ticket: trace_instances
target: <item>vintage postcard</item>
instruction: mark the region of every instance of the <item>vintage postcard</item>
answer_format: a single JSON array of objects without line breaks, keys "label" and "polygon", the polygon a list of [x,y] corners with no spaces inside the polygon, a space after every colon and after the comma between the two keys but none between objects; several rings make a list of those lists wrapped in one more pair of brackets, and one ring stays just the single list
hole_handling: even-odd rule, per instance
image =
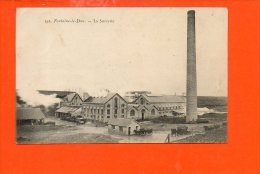
[{"label": "vintage postcard", "polygon": [[227,8],[165,8],[17,8],[16,13],[16,144],[93,143],[227,143],[228,113],[227,106],[228,88],[227,60],[228,12]]}]

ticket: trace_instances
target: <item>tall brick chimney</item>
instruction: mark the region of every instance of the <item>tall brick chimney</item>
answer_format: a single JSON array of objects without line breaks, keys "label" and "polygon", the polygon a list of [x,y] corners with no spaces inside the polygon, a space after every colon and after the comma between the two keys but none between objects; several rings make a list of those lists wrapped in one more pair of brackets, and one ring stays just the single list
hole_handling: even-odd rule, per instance
[{"label": "tall brick chimney", "polygon": [[187,14],[188,15],[187,20],[187,75],[186,94],[186,105],[187,103],[186,110],[186,122],[194,122],[198,119],[197,112],[197,86],[196,67],[196,45],[195,26],[195,12],[194,10],[190,10]]}]

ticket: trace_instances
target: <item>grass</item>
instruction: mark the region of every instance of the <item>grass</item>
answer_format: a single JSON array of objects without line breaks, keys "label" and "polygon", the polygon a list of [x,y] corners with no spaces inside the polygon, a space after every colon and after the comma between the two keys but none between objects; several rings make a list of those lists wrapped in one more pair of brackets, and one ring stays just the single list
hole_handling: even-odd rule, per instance
[{"label": "grass", "polygon": [[94,134],[84,133],[79,133],[77,134],[67,135],[63,136],[59,136],[46,138],[38,139],[18,137],[17,142],[19,144],[60,144],[60,143],[64,144],[69,143],[75,143],[79,144],[84,143],[119,143],[117,142],[121,139],[113,138],[109,135]]},{"label": "grass", "polygon": [[177,123],[182,124],[184,124],[186,121],[186,117],[156,117],[158,118],[154,118],[150,119],[151,122],[156,123],[160,123],[175,124],[179,124]]},{"label": "grass", "polygon": [[16,130],[18,131],[16,132],[37,132],[46,131],[67,130],[75,130],[76,128],[75,126],[55,125],[32,125],[34,126],[30,125],[23,125],[21,126],[17,126]]},{"label": "grass", "polygon": [[205,134],[197,134],[193,136],[188,137],[180,140],[175,141],[172,143],[227,143],[227,126],[223,126],[217,129],[210,130],[205,132]]},{"label": "grass", "polygon": [[218,113],[209,113],[205,114],[197,117],[200,119],[205,119],[210,121],[208,122],[214,123],[218,122],[222,122],[227,121],[227,113],[220,114]]},{"label": "grass", "polygon": [[[164,124],[162,123],[169,124],[188,124],[190,123],[186,123],[186,117],[158,117],[156,118],[152,118],[148,120],[152,122],[153,123],[157,123]],[[203,120],[205,121],[206,119],[210,123],[222,122],[227,120],[227,113],[220,114],[218,113],[208,113],[201,116],[198,116],[199,121]]]},{"label": "grass", "polygon": [[79,128],[77,126],[59,125],[37,125],[33,126],[29,125],[26,125],[22,126],[17,126],[17,138],[16,142],[19,144],[50,144],[65,143],[63,144],[70,143],[118,143],[120,139],[108,135],[93,133],[78,132]]}]

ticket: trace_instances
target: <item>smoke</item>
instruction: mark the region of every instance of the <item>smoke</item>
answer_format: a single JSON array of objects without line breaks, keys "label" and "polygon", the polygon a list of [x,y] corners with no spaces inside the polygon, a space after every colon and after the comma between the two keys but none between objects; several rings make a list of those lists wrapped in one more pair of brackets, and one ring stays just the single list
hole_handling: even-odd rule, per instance
[{"label": "smoke", "polygon": [[209,113],[215,113],[219,114],[228,113],[226,112],[220,112],[213,109],[210,109],[206,107],[202,107],[204,108],[197,108],[198,115],[203,115]]},{"label": "smoke", "polygon": [[89,96],[98,97],[104,97],[108,95],[109,92],[110,94],[110,90],[103,88],[98,90],[89,91],[87,92],[91,95]]},{"label": "smoke", "polygon": [[212,113],[216,112],[212,109],[206,108],[208,107],[205,107],[201,108],[197,108],[198,115],[203,115],[208,113]]},{"label": "smoke", "polygon": [[51,106],[60,102],[60,100],[58,97],[57,99],[55,94],[51,95],[45,95],[41,94],[36,90],[19,89],[17,92],[19,96],[20,96],[22,100],[26,102],[26,104],[31,106],[33,107],[41,105],[44,105],[47,109],[47,107]]},{"label": "smoke", "polygon": [[[19,95],[23,101],[25,101],[27,105],[34,107],[41,105],[45,106],[46,108],[54,105],[55,104],[60,103],[61,99],[57,98],[56,99],[56,94],[50,95],[46,95],[39,93],[36,89],[32,89],[28,88],[27,89],[23,88],[24,89],[18,89],[17,91],[17,95]],[[102,89],[95,90],[91,91],[87,91],[90,96],[97,97],[103,97],[107,96],[108,93],[110,93],[110,90],[102,88]],[[75,92],[79,93],[80,96],[83,97],[83,90],[79,89],[81,90],[72,90]],[[70,89],[69,91],[71,91]]]}]

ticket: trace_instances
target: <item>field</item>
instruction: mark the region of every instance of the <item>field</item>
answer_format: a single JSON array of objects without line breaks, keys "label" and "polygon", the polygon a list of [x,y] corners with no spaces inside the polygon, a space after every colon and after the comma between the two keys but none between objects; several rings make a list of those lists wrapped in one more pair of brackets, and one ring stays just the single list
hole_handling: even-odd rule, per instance
[{"label": "field", "polygon": [[35,125],[33,126],[29,125],[17,126],[17,144],[43,144],[72,143],[117,143],[120,139],[113,137],[106,133],[106,129],[103,127],[97,127],[93,124],[85,125],[78,125],[69,122],[58,120],[57,119],[58,125]]},{"label": "field", "polygon": [[191,136],[190,136],[186,138],[174,141],[172,142],[175,143],[227,143],[227,126],[221,126],[220,128],[212,130],[206,131],[205,134],[198,134]]},{"label": "field", "polygon": [[[218,130],[213,130],[205,133],[204,126],[208,126],[214,124],[221,124],[226,121],[227,114],[215,114],[206,114],[200,117],[206,118],[210,122],[208,123],[194,124],[176,123],[171,122],[172,118],[165,118],[159,122],[153,122],[153,120],[148,121],[140,122],[141,128],[152,128],[154,133],[150,136],[124,136],[109,134],[107,128],[104,124],[90,123],[83,125],[76,125],[75,123],[66,121],[60,120],[56,118],[48,118],[48,120],[56,122],[56,125],[37,125],[31,126],[32,125],[17,126],[17,144],[38,144],[81,143],[164,143],[166,137],[170,134],[170,130],[179,126],[188,126],[188,129],[192,134],[175,137],[172,137],[171,140],[175,143],[180,143],[184,142],[189,143],[197,143],[201,142],[205,143],[214,142],[226,142],[226,131],[222,127]],[[194,135],[191,137],[189,136]]]}]

